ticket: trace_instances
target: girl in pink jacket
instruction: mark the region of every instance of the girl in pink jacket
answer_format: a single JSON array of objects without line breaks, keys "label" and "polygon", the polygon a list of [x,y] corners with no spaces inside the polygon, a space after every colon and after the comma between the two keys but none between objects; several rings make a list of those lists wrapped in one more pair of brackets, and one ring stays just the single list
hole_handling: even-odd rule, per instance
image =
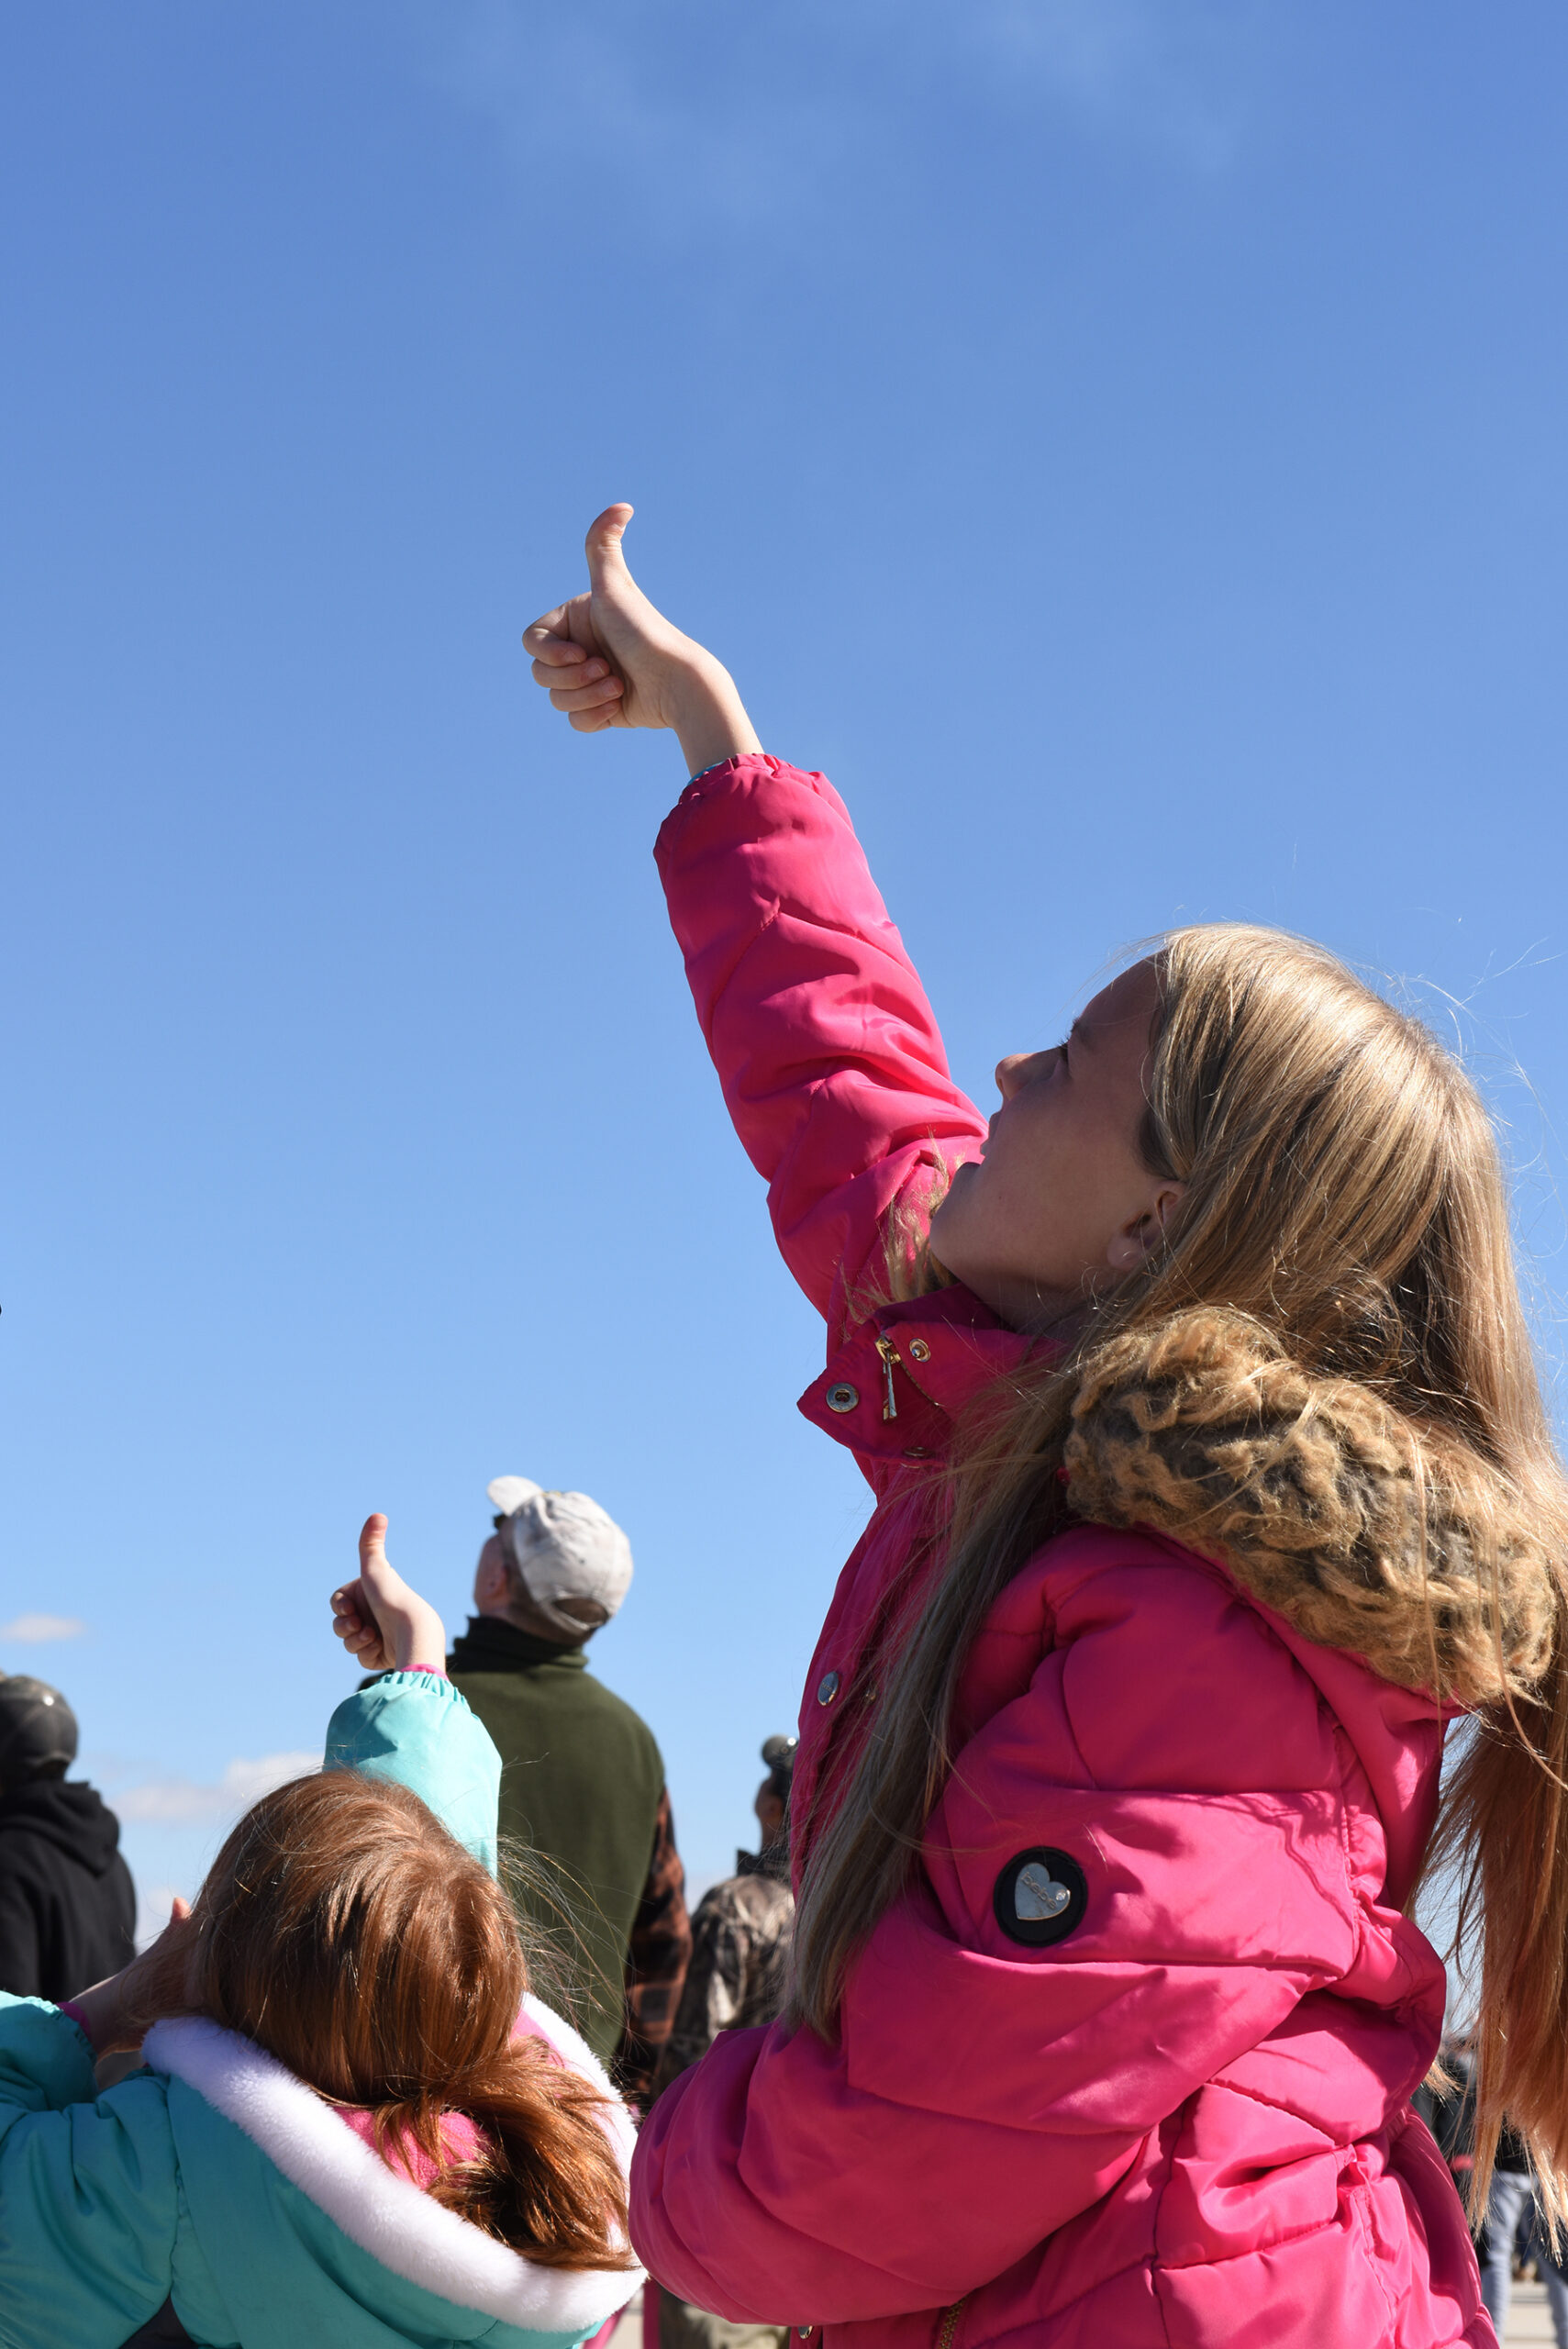
[{"label": "girl in pink jacket", "polygon": [[[1320,949],[1229,924],[1177,931],[1093,999],[1060,1048],[1003,1060],[989,1124],[951,1083],[933,1018],[833,789],[763,753],[726,672],[656,613],[625,570],[618,506],[589,533],[590,588],[528,630],[536,677],[576,727],[673,726],[695,771],[656,851],[705,1035],[790,1267],[828,1321],[828,1364],[800,1408],[858,1458],[876,1497],[806,1675],[792,1819],[800,1906],[791,2009],[774,2027],[729,2032],[653,2109],[633,2168],[632,2239],[671,2292],[730,2318],[830,2328],[833,2349],[1432,2349],[1492,2343],[1463,2214],[1437,2149],[1408,2101],[1438,2049],[1445,1970],[1407,1912],[1434,1842],[1466,1871],[1485,1957],[1476,2189],[1483,2194],[1503,2107],[1530,2140],[1548,2201],[1561,2210],[1568,2162],[1567,1507],[1518,1305],[1500,1161],[1483,1106],[1453,1059]],[[1444,1723],[1475,1719],[1437,1823]]]}]

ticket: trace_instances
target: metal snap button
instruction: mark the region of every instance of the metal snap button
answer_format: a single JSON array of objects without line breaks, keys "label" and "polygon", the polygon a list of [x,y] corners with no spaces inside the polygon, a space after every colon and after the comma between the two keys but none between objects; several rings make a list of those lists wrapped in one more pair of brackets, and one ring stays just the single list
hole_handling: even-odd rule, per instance
[{"label": "metal snap button", "polygon": [[909,1341],[908,1352],[913,1360],[923,1363],[929,1359],[931,1350],[929,1343],[922,1339],[917,1338]]},{"label": "metal snap button", "polygon": [[828,1389],[825,1399],[828,1408],[836,1413],[842,1414],[851,1411],[857,1407],[860,1399],[858,1390],[852,1384],[843,1382],[835,1385]]},{"label": "metal snap button", "polygon": [[833,1701],[840,1690],[841,1684],[840,1675],[835,1670],[829,1670],[819,1682],[816,1698],[820,1706],[827,1707]]}]

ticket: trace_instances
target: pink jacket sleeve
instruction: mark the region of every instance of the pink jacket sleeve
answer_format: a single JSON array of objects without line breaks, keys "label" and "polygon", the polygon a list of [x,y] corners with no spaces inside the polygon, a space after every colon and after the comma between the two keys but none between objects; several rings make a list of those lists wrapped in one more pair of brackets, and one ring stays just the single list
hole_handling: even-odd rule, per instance
[{"label": "pink jacket sleeve", "polygon": [[986,1121],[951,1081],[938,1029],[916,974],[874,886],[844,806],[828,781],[761,754],[732,759],[692,783],[662,829],[655,853],[706,1041],[742,1145],[767,1184],[777,1242],[797,1281],[840,1335],[846,1297],[878,1248],[884,1216],[897,1198],[918,1212],[938,1167],[976,1156]]},{"label": "pink jacket sleeve", "polygon": [[[1096,1531],[1069,1587],[1024,1575],[999,1610],[1049,1609],[1050,1624],[1003,1623],[982,1637],[1053,1642],[1026,1687],[971,1739],[927,1831],[923,1870],[852,1964],[836,2045],[784,2026],[728,2033],[654,2106],[633,2161],[632,2235],[640,2259],[667,2288],[727,2318],[797,2324],[884,2317],[946,2305],[997,2275],[1109,2189],[1165,2118],[1284,2022],[1305,1996],[1329,1984],[1357,1995],[1358,1898],[1347,1871],[1340,1762],[1312,1684],[1251,1612],[1195,1568],[1150,1557],[1151,1544]],[[1023,1947],[1002,1930],[993,1897],[1011,1861],[1041,1845],[1077,1859],[1088,1886],[1082,1923],[1053,1947]],[[1220,1765],[1212,1722],[1228,1722]]]}]

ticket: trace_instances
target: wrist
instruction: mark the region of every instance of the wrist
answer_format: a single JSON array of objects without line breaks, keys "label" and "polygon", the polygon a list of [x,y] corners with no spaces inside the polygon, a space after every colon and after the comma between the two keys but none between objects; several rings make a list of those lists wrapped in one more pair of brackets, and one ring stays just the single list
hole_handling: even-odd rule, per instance
[{"label": "wrist", "polygon": [[760,751],[762,746],[729,673],[712,656],[701,651],[683,671],[672,689],[669,723],[680,741],[689,774],[695,774],[730,757]]},{"label": "wrist", "polygon": [[446,1635],[441,1619],[429,1605],[423,1605],[398,1622],[394,1642],[394,1668],[400,1671],[441,1664],[446,1652]]}]

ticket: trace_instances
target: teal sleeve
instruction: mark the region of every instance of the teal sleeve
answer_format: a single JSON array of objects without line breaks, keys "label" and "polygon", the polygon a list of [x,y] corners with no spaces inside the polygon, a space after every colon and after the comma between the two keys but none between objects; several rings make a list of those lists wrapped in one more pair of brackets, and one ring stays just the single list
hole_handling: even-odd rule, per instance
[{"label": "teal sleeve", "polygon": [[0,2131],[22,2112],[58,2111],[74,2103],[94,2101],[97,2095],[93,2052],[82,2029],[59,2009],[42,1999],[0,1994]]},{"label": "teal sleeve", "polygon": [[391,1672],[340,1703],[328,1723],[324,1768],[349,1768],[406,1786],[425,1801],[457,1841],[495,1875],[500,1757],[486,1730],[451,1682],[428,1674]]},{"label": "teal sleeve", "polygon": [[124,2340],[152,2316],[169,2295],[178,2214],[176,2165],[162,2083],[143,2072],[99,2099],[87,2042],[72,2020],[42,2001],[0,1996],[0,2276],[5,2278],[0,2334],[9,2349],[61,2349],[63,2343]]}]

